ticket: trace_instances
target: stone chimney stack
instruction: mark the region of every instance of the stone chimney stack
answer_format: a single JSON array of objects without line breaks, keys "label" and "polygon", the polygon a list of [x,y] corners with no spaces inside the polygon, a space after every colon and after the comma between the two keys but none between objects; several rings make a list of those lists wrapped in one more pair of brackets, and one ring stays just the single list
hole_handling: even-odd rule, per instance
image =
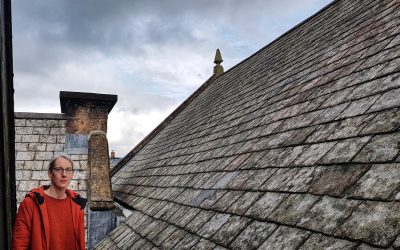
[{"label": "stone chimney stack", "polygon": [[111,150],[111,159],[117,158],[116,157],[116,155],[114,150]]},{"label": "stone chimney stack", "polygon": [[108,115],[117,101],[117,95],[101,94],[94,93],[72,92],[60,91],[60,96],[61,112],[66,114],[68,116],[67,125],[67,133],[82,134],[89,134],[91,131],[96,130],[107,132],[107,123]]},{"label": "stone chimney stack", "polygon": [[71,154],[87,154],[87,150],[88,146],[87,142],[88,136],[91,131],[98,130],[105,132],[107,132],[107,125],[108,115],[117,101],[117,95],[77,92],[72,92],[60,91],[60,96],[61,112],[67,114],[66,137],[65,152]]},{"label": "stone chimney stack", "polygon": [[117,101],[117,96],[105,94],[74,92],[70,92],[60,91],[60,97],[61,111],[66,114],[67,118],[66,124],[65,153],[75,155],[80,155],[87,158],[89,177],[87,189],[88,191],[88,209],[87,224],[88,240],[87,245],[90,250],[111,231],[115,226],[115,214],[112,195],[110,176],[108,145],[106,136],[108,115]]}]

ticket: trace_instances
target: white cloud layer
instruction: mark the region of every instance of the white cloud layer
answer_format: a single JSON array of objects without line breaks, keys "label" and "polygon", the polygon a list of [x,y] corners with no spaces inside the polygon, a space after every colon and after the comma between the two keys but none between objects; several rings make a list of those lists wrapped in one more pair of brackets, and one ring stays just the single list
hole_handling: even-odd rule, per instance
[{"label": "white cloud layer", "polygon": [[302,1],[284,0],[259,0],[251,1],[229,0],[216,0],[192,1],[176,0],[164,1],[160,0],[144,1],[121,0],[117,1],[97,0],[76,1],[66,0],[17,0],[13,2],[13,26],[15,110],[22,112],[60,112],[58,94],[61,90],[68,91],[93,92],[118,95],[119,100],[109,116],[109,130],[108,135],[110,146],[120,157],[128,152],[212,74],[214,53],[216,48],[220,48],[224,59],[223,66],[227,69],[241,61],[329,3],[330,0],[306,0]]}]

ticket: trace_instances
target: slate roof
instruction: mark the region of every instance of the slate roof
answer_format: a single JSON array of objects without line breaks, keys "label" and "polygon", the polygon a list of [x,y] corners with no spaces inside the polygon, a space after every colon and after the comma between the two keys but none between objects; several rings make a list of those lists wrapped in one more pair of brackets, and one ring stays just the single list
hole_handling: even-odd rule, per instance
[{"label": "slate roof", "polygon": [[400,160],[399,153],[400,131],[400,0],[344,0],[334,2],[318,13],[217,78],[139,149],[133,154],[112,178],[113,191],[116,199],[135,210],[127,220],[113,231],[98,245],[96,249],[282,249],[341,249],[400,248]]}]

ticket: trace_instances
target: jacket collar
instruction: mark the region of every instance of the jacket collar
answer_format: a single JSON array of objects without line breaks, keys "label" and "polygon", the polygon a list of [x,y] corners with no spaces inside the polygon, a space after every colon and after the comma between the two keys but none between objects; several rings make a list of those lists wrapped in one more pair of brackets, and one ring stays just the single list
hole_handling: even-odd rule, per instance
[{"label": "jacket collar", "polygon": [[[40,207],[44,202],[44,191],[50,187],[49,185],[44,185],[33,189],[26,195],[32,197],[37,203]],[[81,210],[85,208],[87,201],[87,199],[83,198],[77,193],[69,189],[66,189],[65,194],[66,192],[67,196],[71,198],[75,203],[79,205]]]},{"label": "jacket collar", "polygon": [[[35,200],[38,205],[41,215],[42,213],[42,218],[44,229],[47,247],[49,250],[49,241],[50,229],[46,204],[44,201],[44,191],[51,186],[44,185],[37,188],[32,189],[26,196],[28,196]],[[79,205],[79,209],[77,208],[72,208],[72,212],[75,234],[78,240],[79,236],[77,230],[79,227],[78,217],[79,217],[78,211],[84,209],[87,203],[87,199],[83,198],[77,193],[67,188],[66,193],[68,197],[70,197],[73,202]]]}]

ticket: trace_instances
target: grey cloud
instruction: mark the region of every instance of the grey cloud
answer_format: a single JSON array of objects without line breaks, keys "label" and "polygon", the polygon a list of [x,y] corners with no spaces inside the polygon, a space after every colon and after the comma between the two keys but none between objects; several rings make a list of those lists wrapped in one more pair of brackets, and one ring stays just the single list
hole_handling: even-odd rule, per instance
[{"label": "grey cloud", "polygon": [[[159,46],[178,45],[189,50],[195,48],[201,53],[225,45],[235,57],[244,51],[235,51],[236,47],[227,46],[223,31],[241,34],[242,37],[235,39],[244,39],[246,44],[257,44],[251,48],[260,48],[272,36],[277,36],[268,25],[267,21],[279,20],[277,13],[282,15],[292,9],[297,10],[299,5],[294,1],[267,1],[261,0],[253,1],[227,0],[213,1],[209,0],[199,1],[174,0],[168,1],[141,1],[121,0],[117,1],[103,0],[88,0],[84,1],[72,0],[34,0],[26,1],[18,0],[13,2],[14,35],[16,70],[20,70],[42,73],[46,70],[54,70],[64,62],[71,60],[81,60],[84,56],[94,52],[108,55],[129,54],[133,56],[154,56],[147,53],[144,46]],[[197,28],[206,34],[203,38],[196,36],[192,31]],[[214,34],[211,30],[213,26],[219,29]],[[306,0],[311,2],[316,0]]]},{"label": "grey cloud", "polygon": [[[14,0],[12,4],[13,18],[13,34],[16,111],[36,111],[37,107],[59,107],[58,94],[59,90],[107,93],[119,94],[119,101],[115,108],[131,114],[141,114],[154,111],[163,113],[175,107],[211,75],[215,49],[220,48],[224,58],[225,70],[242,60],[329,2],[330,0],[307,0],[301,1],[279,0],[256,0],[252,1],[232,0],[202,0],[198,1],[176,0],[52,0]],[[132,128],[125,128],[127,134],[131,130],[130,145],[144,135]],[[31,110],[21,110],[20,107],[29,108]],[[128,75],[127,79],[118,79]]]}]

